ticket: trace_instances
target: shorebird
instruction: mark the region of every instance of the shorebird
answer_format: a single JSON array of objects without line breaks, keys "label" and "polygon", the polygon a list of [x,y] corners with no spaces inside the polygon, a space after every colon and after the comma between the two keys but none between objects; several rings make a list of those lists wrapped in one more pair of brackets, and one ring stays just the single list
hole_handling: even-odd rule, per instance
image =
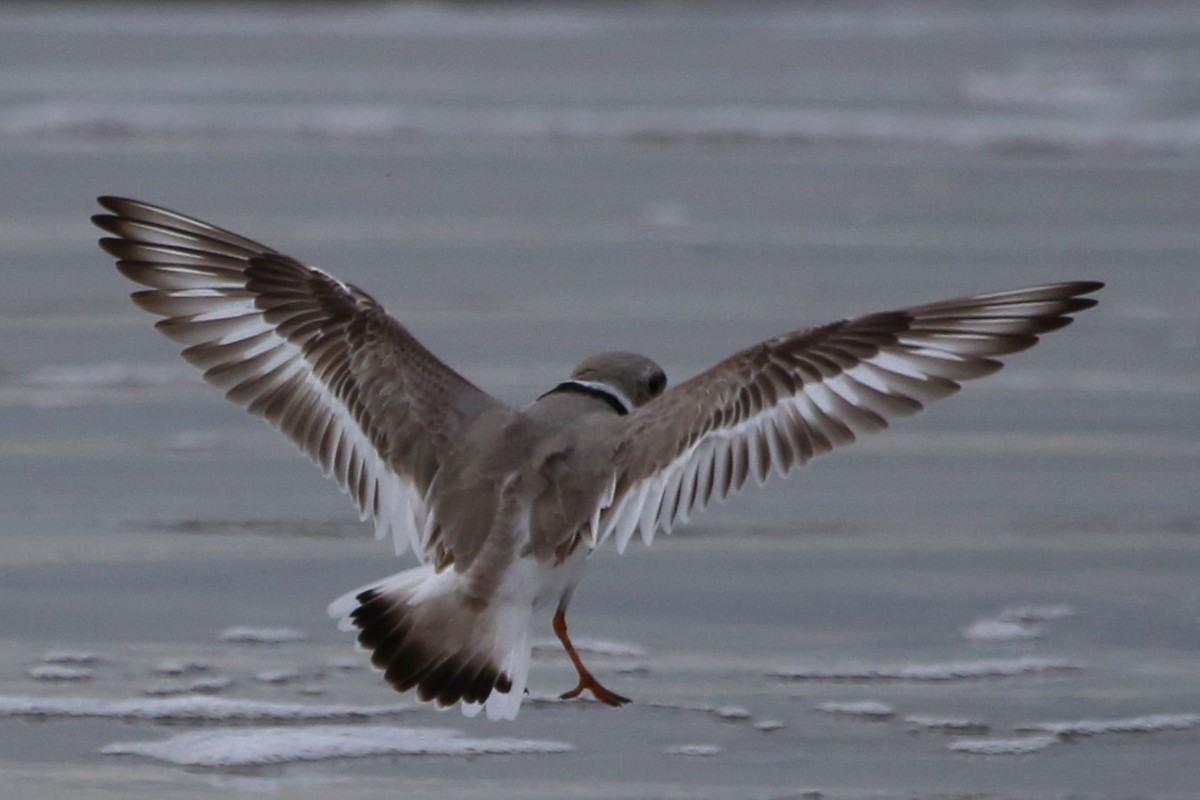
[{"label": "shorebird", "polygon": [[1002,366],[996,357],[1026,349],[1096,302],[1088,297],[1101,282],[1065,282],[925,304],[785,333],[750,346],[669,391],[663,369],[644,355],[604,352],[584,359],[567,378],[523,408],[510,408],[479,389],[432,354],[367,292],[257,242],[174,211],[129,199],[102,196],[95,224],[112,236],[99,240],[125,276],[146,288],[131,295],[138,306],[161,317],[157,330],[186,347],[181,354],[229,398],[283,432],[352,498],[363,519],[372,518],[378,538],[392,537],[398,555],[411,546],[421,565],[347,593],[329,606],[394,688],[444,707],[460,704],[465,714],[512,719],[520,708],[529,670],[532,614],[553,604],[552,627],[578,674],[577,684],[563,699],[587,693],[611,706],[629,701],[603,686],[583,664],[567,633],[566,611],[590,553],[611,538],[621,553],[636,533],[645,544],[752,481],[760,484],[909,414]]}]

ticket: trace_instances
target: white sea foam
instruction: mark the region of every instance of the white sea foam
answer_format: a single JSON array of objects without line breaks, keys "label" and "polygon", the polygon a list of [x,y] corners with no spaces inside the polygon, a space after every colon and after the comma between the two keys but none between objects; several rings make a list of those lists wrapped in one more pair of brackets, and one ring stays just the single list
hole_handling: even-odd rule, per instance
[{"label": "white sea foam", "polygon": [[752,721],[753,717],[751,710],[743,706],[737,705],[716,705],[704,703],[681,703],[649,700],[642,703],[649,707],[675,711],[695,712],[711,716],[721,720],[736,722]]},{"label": "white sea foam", "polygon": [[951,733],[971,733],[982,734],[990,730],[990,725],[985,722],[968,718],[954,717],[944,717],[915,714],[904,716],[904,722],[917,729],[935,730]]},{"label": "white sea foam", "polygon": [[1027,641],[1040,638],[1042,634],[1042,628],[1017,621],[1012,621],[1000,619],[980,619],[973,622],[963,630],[963,636],[971,641],[991,643]]},{"label": "white sea foam", "polygon": [[1200,714],[1190,713],[1161,713],[1127,718],[1104,720],[1086,720],[1030,723],[1018,726],[1018,730],[1050,733],[1060,737],[1089,736],[1117,733],[1146,733],[1169,730],[1183,730],[1200,727]]},{"label": "white sea foam", "polygon": [[734,705],[720,705],[712,708],[710,713],[720,719],[739,721],[752,719],[752,712],[746,707]]},{"label": "white sea foam", "polygon": [[434,728],[409,728],[375,725],[322,725],[305,727],[223,728],[192,731],[159,740],[112,743],[102,749],[104,754],[144,756],[183,766],[214,768],[239,768],[303,761],[307,762],[376,756],[417,755],[472,756],[487,754],[540,754],[570,752],[573,746],[561,742],[502,738],[464,738],[459,731]]},{"label": "white sea foam", "polygon": [[161,722],[174,721],[204,722],[291,721],[306,721],[347,719],[362,720],[391,716],[409,711],[411,707],[406,705],[376,706],[292,704],[191,696],[174,698],[112,699],[81,697],[45,697],[0,695],[0,717],[45,717],[68,718],[93,717]]},{"label": "white sea foam", "polygon": [[1036,623],[1045,623],[1063,620],[1075,616],[1076,612],[1073,607],[1063,604],[1046,604],[1044,605],[1019,605],[1006,607],[992,617],[987,617],[976,620],[963,630],[963,635],[969,640],[988,643],[1026,641],[1041,638],[1044,633],[1044,626]]},{"label": "white sea foam", "polygon": [[64,682],[89,680],[93,678],[93,671],[85,667],[70,666],[59,664],[41,664],[28,669],[28,675],[37,680],[51,682],[60,681]]},{"label": "white sea foam", "polygon": [[909,664],[892,666],[836,667],[813,667],[797,666],[782,668],[773,674],[778,677],[796,680],[869,682],[874,681],[949,681],[1048,675],[1076,672],[1087,669],[1085,665],[1062,659],[1033,656],[1023,656],[1015,658]]},{"label": "white sea foam", "polygon": [[709,757],[718,755],[722,752],[722,748],[717,745],[692,743],[670,746],[664,750],[665,754],[704,757]]},{"label": "white sea foam", "polygon": [[1036,752],[1047,748],[1059,741],[1057,737],[1048,735],[1010,738],[956,739],[948,743],[947,747],[952,750],[958,752],[983,755],[1022,755]]},{"label": "white sea foam", "polygon": [[648,707],[673,711],[696,712],[729,723],[749,723],[754,729],[767,732],[778,730],[784,727],[783,723],[777,720],[769,719],[755,720],[753,713],[750,709],[744,706],[728,704],[724,705],[681,703],[676,703],[650,700],[642,703]]},{"label": "white sea foam", "polygon": [[824,702],[815,707],[819,710],[829,714],[877,719],[883,719],[893,717],[895,712],[891,706],[877,701],[866,700],[862,701],[834,701]]},{"label": "white sea foam", "polygon": [[283,627],[277,628],[246,626],[242,625],[226,628],[218,634],[218,639],[225,642],[270,645],[299,642],[307,640],[307,635],[299,630]]}]

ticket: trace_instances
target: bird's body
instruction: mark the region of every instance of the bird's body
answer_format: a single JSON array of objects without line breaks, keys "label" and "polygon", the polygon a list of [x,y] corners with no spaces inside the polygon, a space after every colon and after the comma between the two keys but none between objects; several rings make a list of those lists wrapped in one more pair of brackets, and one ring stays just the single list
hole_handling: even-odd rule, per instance
[{"label": "bird's body", "polygon": [[523,408],[509,408],[477,388],[432,355],[368,294],[256,242],[166,209],[122,198],[100,198],[108,213],[93,220],[114,237],[100,240],[126,276],[148,288],[133,295],[138,305],[161,316],[160,331],[187,346],[182,354],[229,398],[279,428],[345,489],[380,536],[392,535],[399,553],[411,546],[422,564],[339,597],[329,608],[358,638],[392,686],[443,706],[461,703],[465,712],[511,719],[519,710],[528,672],[532,615],[555,605],[554,629],[579,673],[579,684],[564,697],[587,692],[614,706],[628,701],[603,687],[584,667],[567,636],[565,613],[590,553],[610,537],[621,552],[636,533],[645,542],[687,520],[693,512],[775,472],[781,474],[958,390],[959,382],[989,374],[1001,366],[993,357],[1027,348],[1095,301],[1081,297],[1101,284],[1079,281],[970,297],[860,317],[774,337],[740,352],[668,392],[662,368],[642,355],[606,352],[585,359],[567,379]]},{"label": "bird's body", "polygon": [[[449,705],[463,698],[471,712],[497,682],[509,690],[492,695],[488,713],[500,717],[513,716],[519,706],[528,668],[531,616],[552,603],[565,610],[591,551],[584,532],[610,481],[611,440],[596,435],[615,414],[604,402],[586,395],[556,392],[521,410],[492,409],[467,423],[449,451],[430,490],[429,512],[436,521],[424,546],[430,563],[349,593],[332,604],[330,613],[360,630],[360,642],[374,652],[389,681],[401,691],[416,687],[421,698]],[[423,618],[407,623],[412,614]],[[495,676],[488,665],[500,667]]]}]

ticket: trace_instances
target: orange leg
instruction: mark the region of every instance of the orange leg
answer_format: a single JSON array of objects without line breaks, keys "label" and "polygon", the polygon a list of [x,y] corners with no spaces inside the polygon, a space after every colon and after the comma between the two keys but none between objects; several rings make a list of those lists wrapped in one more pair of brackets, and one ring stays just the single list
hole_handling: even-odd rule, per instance
[{"label": "orange leg", "polygon": [[590,691],[597,700],[611,706],[618,706],[629,703],[630,700],[609,690],[599,683],[583,664],[568,635],[564,609],[560,607],[556,612],[553,618],[552,625],[555,633],[577,671],[579,680],[575,688],[560,695],[560,699],[569,699],[577,697],[584,691]]}]

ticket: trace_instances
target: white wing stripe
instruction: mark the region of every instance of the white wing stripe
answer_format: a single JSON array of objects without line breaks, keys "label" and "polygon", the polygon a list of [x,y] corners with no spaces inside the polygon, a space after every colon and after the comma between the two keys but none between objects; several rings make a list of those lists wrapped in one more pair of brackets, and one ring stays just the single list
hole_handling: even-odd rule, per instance
[{"label": "white wing stripe", "polygon": [[621,537],[618,541],[618,552],[623,552],[624,548],[632,538],[633,534],[637,531],[641,516],[643,507],[646,503],[647,497],[654,483],[653,478],[643,483],[634,500],[629,505],[624,525],[617,535]]},{"label": "white wing stripe", "polygon": [[615,533],[617,552],[623,552],[629,541],[636,527],[640,510],[640,504],[645,498],[649,485],[649,480],[640,485],[637,492],[627,493],[620,503],[612,522],[611,531]]},{"label": "white wing stripe", "polygon": [[727,445],[722,447],[714,447],[713,465],[715,494],[718,500],[724,500],[729,493],[729,483],[731,475],[731,450]]},{"label": "white wing stripe", "polygon": [[319,348],[312,353],[311,363],[297,342],[307,339],[300,327],[307,323],[301,313],[283,320],[297,340],[290,340],[255,307],[251,293],[244,289],[245,276],[228,268],[212,266],[217,257],[206,259],[173,250],[163,251],[175,261],[189,256],[197,261],[196,267],[146,262],[137,274],[138,281],[155,289],[139,293],[139,304],[156,313],[169,314],[157,326],[168,337],[187,345],[185,359],[204,370],[205,379],[225,391],[227,397],[291,436],[305,452],[355,500],[361,518],[374,517],[377,538],[392,535],[399,554],[411,544],[419,554],[433,525],[416,494],[381,458],[353,415],[327,384],[328,379],[338,380],[339,362],[324,358]]},{"label": "white wing stripe", "polygon": [[[636,528],[648,545],[657,529],[667,532],[686,521],[695,509],[725,498],[752,477],[762,485],[773,471],[783,477],[795,466],[855,440],[857,435],[886,428],[889,417],[908,416],[922,409],[924,404],[958,391],[958,381],[984,376],[1000,366],[988,357],[1029,346],[1024,328],[1032,315],[1062,313],[1058,301],[999,306],[991,300],[978,307],[948,307],[943,316],[932,315],[915,321],[913,328],[898,335],[897,340],[870,353],[853,342],[814,348],[786,366],[772,361],[726,408],[739,423],[729,425],[729,415],[714,417],[714,426],[664,468],[629,487],[613,509],[603,502],[592,526],[597,545],[614,534],[618,551],[623,551]],[[806,377],[798,390],[787,384],[801,375]],[[866,357],[856,364],[857,352]],[[749,415],[752,406],[763,409]]]},{"label": "white wing stripe", "polygon": [[600,499],[592,515],[590,524],[591,538],[591,546],[595,548],[604,537],[601,527],[601,519],[602,513],[606,508],[612,504],[616,488],[616,478],[615,474],[610,480],[607,488],[604,494]]},{"label": "white wing stripe", "polygon": [[664,491],[656,513],[655,522],[658,528],[669,533],[673,525],[680,493],[682,472],[677,470],[672,472],[664,472]]},{"label": "white wing stripe", "polygon": [[637,530],[644,544],[648,545],[652,542],[657,526],[657,515],[665,487],[665,477],[660,473],[649,482],[646,497],[642,499],[640,506],[640,512]]},{"label": "white wing stripe", "polygon": [[887,372],[907,377],[921,382],[927,378],[926,372],[919,368],[919,365],[907,357],[909,354],[904,352],[898,353],[889,348],[884,348],[873,358],[862,363],[860,367],[871,365]]},{"label": "white wing stripe", "polygon": [[769,456],[769,464],[774,467],[774,471],[781,477],[786,476],[794,460],[790,456],[790,447],[781,440],[778,428],[773,416],[763,417],[761,425],[763,430]]}]

